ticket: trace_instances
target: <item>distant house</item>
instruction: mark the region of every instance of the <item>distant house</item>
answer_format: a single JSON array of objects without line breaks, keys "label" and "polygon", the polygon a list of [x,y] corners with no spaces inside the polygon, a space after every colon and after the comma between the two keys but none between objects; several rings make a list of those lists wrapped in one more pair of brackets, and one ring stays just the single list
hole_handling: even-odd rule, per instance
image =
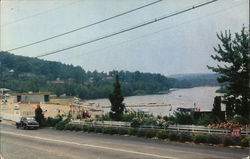
[{"label": "distant house", "polygon": [[15,97],[16,97],[14,101],[16,102],[29,103],[34,103],[45,102],[49,102],[49,94],[43,93],[24,93],[20,94],[16,94]]}]

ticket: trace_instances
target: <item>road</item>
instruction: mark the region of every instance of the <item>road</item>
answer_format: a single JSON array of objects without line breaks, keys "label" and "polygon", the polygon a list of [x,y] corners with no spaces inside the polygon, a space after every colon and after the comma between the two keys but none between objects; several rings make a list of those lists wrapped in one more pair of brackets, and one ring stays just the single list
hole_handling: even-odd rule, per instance
[{"label": "road", "polygon": [[246,149],[241,149],[217,147],[210,146],[186,144],[165,142],[134,137],[122,136],[113,136],[109,135],[64,131],[57,131],[49,128],[45,128],[36,130],[26,130],[16,129],[14,126],[1,123],[1,153],[4,159],[158,159],[156,158],[174,159],[241,159],[249,155],[249,151]]}]

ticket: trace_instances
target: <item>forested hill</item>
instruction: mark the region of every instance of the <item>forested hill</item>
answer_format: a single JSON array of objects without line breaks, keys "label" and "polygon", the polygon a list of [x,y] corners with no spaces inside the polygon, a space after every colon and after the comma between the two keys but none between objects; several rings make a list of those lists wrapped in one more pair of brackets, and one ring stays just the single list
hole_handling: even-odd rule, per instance
[{"label": "forested hill", "polygon": [[58,95],[65,94],[69,96],[78,96],[85,99],[94,98],[102,98],[107,97],[113,88],[114,78],[117,73],[121,81],[123,94],[126,96],[142,94],[152,94],[162,92],[174,87],[183,88],[192,87],[191,83],[187,80],[179,80],[172,78],[168,78],[160,74],[144,73],[138,71],[134,72],[124,71],[111,71],[107,73],[94,71],[94,72],[86,71],[79,66],[68,65],[57,62],[47,61],[35,58],[14,55],[7,52],[0,52],[0,73],[1,77],[0,88],[8,88],[17,92],[26,92],[30,91],[37,92],[50,92]]}]

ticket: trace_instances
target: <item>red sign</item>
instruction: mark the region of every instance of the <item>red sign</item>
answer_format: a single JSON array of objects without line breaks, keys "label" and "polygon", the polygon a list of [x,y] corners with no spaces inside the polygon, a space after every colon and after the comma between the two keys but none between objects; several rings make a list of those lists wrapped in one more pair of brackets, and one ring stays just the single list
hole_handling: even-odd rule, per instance
[{"label": "red sign", "polygon": [[232,128],[231,131],[231,135],[230,133],[231,137],[241,137],[241,129],[239,128]]}]

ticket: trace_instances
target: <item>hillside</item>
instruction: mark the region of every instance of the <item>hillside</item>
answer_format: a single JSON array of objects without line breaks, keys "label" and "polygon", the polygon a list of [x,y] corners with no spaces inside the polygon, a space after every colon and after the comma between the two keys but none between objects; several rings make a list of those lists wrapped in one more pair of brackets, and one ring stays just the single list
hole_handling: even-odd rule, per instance
[{"label": "hillside", "polygon": [[120,78],[122,86],[123,95],[128,96],[146,94],[154,94],[160,92],[165,92],[172,88],[187,88],[195,86],[208,85],[212,81],[209,79],[203,79],[204,82],[193,84],[194,79],[182,79],[168,78],[160,74],[144,73],[138,71],[134,72],[124,71],[111,71],[107,73],[94,71],[92,72],[86,71],[79,66],[68,65],[57,62],[42,60],[40,59],[14,55],[7,52],[0,52],[0,71],[1,79],[0,88],[8,88],[16,92],[26,92],[30,91],[37,92],[50,92],[58,95],[65,94],[68,96],[77,96],[84,99],[95,98],[106,98],[113,89],[114,78],[117,73]]},{"label": "hillside", "polygon": [[217,80],[217,79],[220,75],[219,74],[211,73],[194,73],[190,74],[181,74],[171,75],[167,77],[172,78],[179,80],[177,81],[185,81],[189,83],[190,85],[190,87],[205,86],[216,86],[220,85]]}]

